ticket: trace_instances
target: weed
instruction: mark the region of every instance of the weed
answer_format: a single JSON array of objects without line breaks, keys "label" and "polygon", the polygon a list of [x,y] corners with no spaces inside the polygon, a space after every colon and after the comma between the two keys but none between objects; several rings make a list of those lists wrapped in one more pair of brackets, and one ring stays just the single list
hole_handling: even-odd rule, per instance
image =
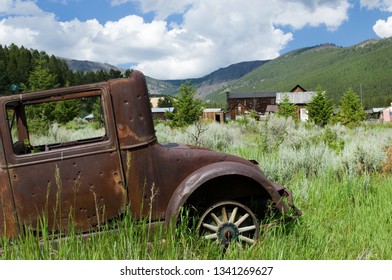
[{"label": "weed", "polygon": [[382,172],[385,173],[389,174],[392,173],[392,143],[389,147],[385,148],[386,152],[386,157],[385,161],[381,162],[381,164]]}]

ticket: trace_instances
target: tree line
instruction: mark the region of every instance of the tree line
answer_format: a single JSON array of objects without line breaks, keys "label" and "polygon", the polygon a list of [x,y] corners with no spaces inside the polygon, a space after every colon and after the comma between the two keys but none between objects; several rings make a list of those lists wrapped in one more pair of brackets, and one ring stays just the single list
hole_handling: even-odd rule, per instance
[{"label": "tree line", "polygon": [[[88,72],[74,71],[70,69],[65,61],[52,55],[50,56],[43,51],[34,50],[16,46],[14,43],[8,46],[0,46],[0,92],[3,94],[10,94],[16,92],[32,91],[37,90],[69,86],[105,81],[109,79],[122,77],[130,73],[123,74],[120,70],[111,69],[109,72],[102,70],[94,72]],[[37,83],[33,85],[40,76],[38,74],[50,75],[51,77],[45,81],[46,83],[41,85],[37,88]],[[36,78],[31,76],[36,75]]]}]

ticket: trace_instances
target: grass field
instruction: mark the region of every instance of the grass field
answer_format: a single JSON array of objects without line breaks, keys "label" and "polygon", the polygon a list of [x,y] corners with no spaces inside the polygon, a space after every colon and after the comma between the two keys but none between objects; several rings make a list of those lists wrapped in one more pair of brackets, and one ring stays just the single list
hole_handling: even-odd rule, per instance
[{"label": "grass field", "polygon": [[[309,124],[299,123],[284,119],[273,118],[266,122],[257,122],[251,119],[245,119],[224,125],[210,124],[200,124],[181,130],[174,130],[162,123],[156,125],[159,142],[179,142],[189,144],[199,144],[209,148],[257,160],[267,177],[288,187],[293,193],[296,206],[302,210],[303,215],[295,221],[285,225],[281,224],[262,231],[260,241],[252,247],[239,250],[237,246],[230,246],[224,254],[217,244],[202,240],[184,223],[170,233],[159,232],[151,238],[151,242],[147,242],[147,230],[144,221],[137,222],[129,218],[109,226],[106,231],[87,239],[72,233],[65,239],[61,239],[54,243],[50,235],[44,236],[41,246],[39,239],[29,232],[23,237],[11,243],[3,239],[3,252],[0,259],[89,259],[93,260],[110,259],[176,259],[232,259],[323,260],[392,259],[392,248],[390,241],[392,234],[392,126],[384,125],[365,125],[352,129],[339,126],[320,128]],[[184,216],[185,221],[193,218]]]}]

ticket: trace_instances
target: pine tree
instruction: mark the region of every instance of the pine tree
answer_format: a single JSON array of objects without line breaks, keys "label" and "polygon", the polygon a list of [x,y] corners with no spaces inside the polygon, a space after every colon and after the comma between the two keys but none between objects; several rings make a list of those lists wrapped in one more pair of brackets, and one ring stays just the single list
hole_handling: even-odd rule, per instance
[{"label": "pine tree", "polygon": [[35,61],[36,65],[34,69],[30,74],[29,78],[28,79],[28,86],[24,85],[24,90],[27,91],[35,91],[48,89],[56,87],[55,86],[56,76],[52,73],[51,73],[49,68],[45,66],[46,61],[42,56],[41,58]]},{"label": "pine tree", "polygon": [[[47,132],[49,127],[49,123],[53,120],[54,116],[53,114],[55,107],[55,103],[42,103],[44,104],[27,106],[26,109],[27,119],[29,120],[29,124],[28,124],[30,132],[38,134]],[[45,65],[46,61],[45,56],[41,55],[39,59],[36,59],[35,63],[36,65],[34,69],[30,74],[28,81],[28,85],[22,84],[23,91],[31,92],[53,88],[55,86],[55,82],[56,78]]]},{"label": "pine tree", "polygon": [[159,104],[157,104],[159,108],[164,108],[171,107],[173,102],[171,97],[167,96],[163,96],[165,97],[159,98],[158,103]]},{"label": "pine tree", "polygon": [[327,99],[325,95],[325,90],[324,92],[320,86],[316,89],[316,94],[311,100],[307,107],[309,119],[309,121],[313,121],[316,124],[321,126],[325,126],[329,121],[332,115],[333,111],[333,107],[331,104],[331,100]]},{"label": "pine tree", "polygon": [[11,44],[9,48],[6,48],[7,55],[6,64],[6,72],[8,76],[8,80],[10,83],[17,84],[24,82],[22,78],[19,75],[18,67],[17,62],[18,62],[19,50],[17,46],[13,44]]},{"label": "pine tree", "polygon": [[53,117],[56,122],[61,124],[65,124],[73,119],[78,116],[80,109],[80,104],[78,99],[73,99],[69,100],[65,100],[57,102],[54,109],[52,113]]},{"label": "pine tree", "polygon": [[4,48],[0,45],[0,92],[5,92],[7,88],[8,84],[8,76],[6,70],[6,52]]},{"label": "pine tree", "polygon": [[279,109],[277,113],[278,116],[281,116],[286,118],[291,117],[294,119],[296,118],[296,108],[295,104],[291,103],[289,98],[286,94],[282,101],[279,105]]},{"label": "pine tree", "polygon": [[29,73],[32,71],[33,67],[33,62],[31,52],[27,49],[23,47],[22,47],[18,49],[17,66],[17,73],[19,80],[19,82],[23,82],[26,81],[29,77]]},{"label": "pine tree", "polygon": [[359,125],[363,121],[366,119],[366,115],[362,106],[358,95],[350,87],[343,95],[339,105],[338,112],[335,118],[335,122],[339,122],[344,125],[353,126]]},{"label": "pine tree", "polygon": [[175,127],[183,127],[194,123],[199,120],[199,119],[202,114],[203,110],[203,103],[201,99],[195,98],[196,92],[195,88],[188,82],[181,84],[179,90],[179,94],[173,105],[174,109],[174,112],[168,112],[167,116],[171,121],[171,125]]}]

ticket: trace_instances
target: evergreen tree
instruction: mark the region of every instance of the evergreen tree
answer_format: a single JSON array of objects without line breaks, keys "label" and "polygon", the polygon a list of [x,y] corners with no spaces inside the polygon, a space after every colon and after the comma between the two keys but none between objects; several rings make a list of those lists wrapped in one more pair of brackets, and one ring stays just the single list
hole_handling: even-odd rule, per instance
[{"label": "evergreen tree", "polygon": [[7,54],[6,68],[6,72],[8,76],[8,81],[11,83],[18,84],[24,82],[22,78],[19,75],[18,67],[17,63],[19,54],[19,50],[17,46],[13,44],[8,48],[6,48]]},{"label": "evergreen tree", "polygon": [[8,84],[8,77],[6,71],[6,52],[4,48],[0,45],[0,92],[2,92],[6,91]]},{"label": "evergreen tree", "polygon": [[316,89],[316,94],[311,100],[307,107],[309,119],[309,121],[313,121],[316,124],[321,126],[325,126],[329,121],[332,115],[333,111],[333,107],[331,104],[331,100],[327,99],[325,95],[325,90],[324,92],[320,86]]},{"label": "evergreen tree", "polygon": [[110,69],[109,73],[109,77],[112,79],[118,78],[122,78],[123,76],[120,70],[116,70],[112,68],[113,69]]},{"label": "evergreen tree", "polygon": [[168,96],[163,96],[165,97],[159,98],[157,106],[160,108],[163,108],[172,107],[172,102],[173,104],[172,98]]},{"label": "evergreen tree", "polygon": [[132,74],[133,70],[134,69],[126,69],[124,75],[124,77],[128,77]]},{"label": "evergreen tree", "polygon": [[50,72],[54,74],[56,78],[55,81],[55,87],[62,87],[67,85],[68,84],[67,79],[68,72],[70,71],[68,66],[66,62],[64,60],[56,58],[56,57],[52,55],[49,59],[48,63],[48,67],[50,71]]},{"label": "evergreen tree", "polygon": [[203,111],[203,100],[195,98],[196,92],[195,88],[188,82],[186,82],[180,85],[179,94],[176,100],[173,105],[174,108],[174,112],[168,112],[167,116],[171,121],[171,125],[175,127],[183,127],[189,125],[198,121]]},{"label": "evergreen tree", "polygon": [[34,62],[36,65],[34,69],[30,74],[30,75],[28,79],[28,86],[24,85],[24,89],[27,91],[35,91],[48,89],[53,88],[55,87],[56,77],[53,73],[51,73],[49,68],[45,66],[46,61],[44,57],[42,57]]},{"label": "evergreen tree", "polygon": [[[38,105],[31,105],[26,107],[26,111],[27,117],[29,121],[29,131],[38,134],[48,132],[49,124],[54,118],[54,114],[53,114],[55,107],[55,103],[45,103]],[[28,81],[28,85],[22,84],[23,90],[29,92],[43,90],[53,88],[55,85],[55,80],[56,78],[45,65],[45,56],[41,55],[39,59],[36,60],[36,65],[34,69],[30,74]]]},{"label": "evergreen tree", "polygon": [[366,119],[366,115],[362,106],[358,95],[350,87],[343,95],[339,105],[338,111],[335,117],[335,122],[339,122],[344,125],[354,126],[359,124]]},{"label": "evergreen tree", "polygon": [[23,47],[20,47],[18,51],[18,55],[16,63],[17,67],[17,73],[19,81],[17,82],[22,83],[25,81],[29,78],[29,73],[32,71],[33,67],[33,62],[31,52],[27,49]]},{"label": "evergreen tree", "polygon": [[288,95],[285,95],[285,96],[280,104],[278,105],[279,109],[277,113],[278,116],[281,116],[286,118],[291,117],[294,119],[296,118],[296,108],[295,104],[291,103],[289,98]]},{"label": "evergreen tree", "polygon": [[69,100],[64,100],[56,103],[54,110],[52,113],[53,117],[56,122],[61,124],[65,124],[73,119],[78,116],[80,109],[80,104],[77,99],[73,99]]}]

